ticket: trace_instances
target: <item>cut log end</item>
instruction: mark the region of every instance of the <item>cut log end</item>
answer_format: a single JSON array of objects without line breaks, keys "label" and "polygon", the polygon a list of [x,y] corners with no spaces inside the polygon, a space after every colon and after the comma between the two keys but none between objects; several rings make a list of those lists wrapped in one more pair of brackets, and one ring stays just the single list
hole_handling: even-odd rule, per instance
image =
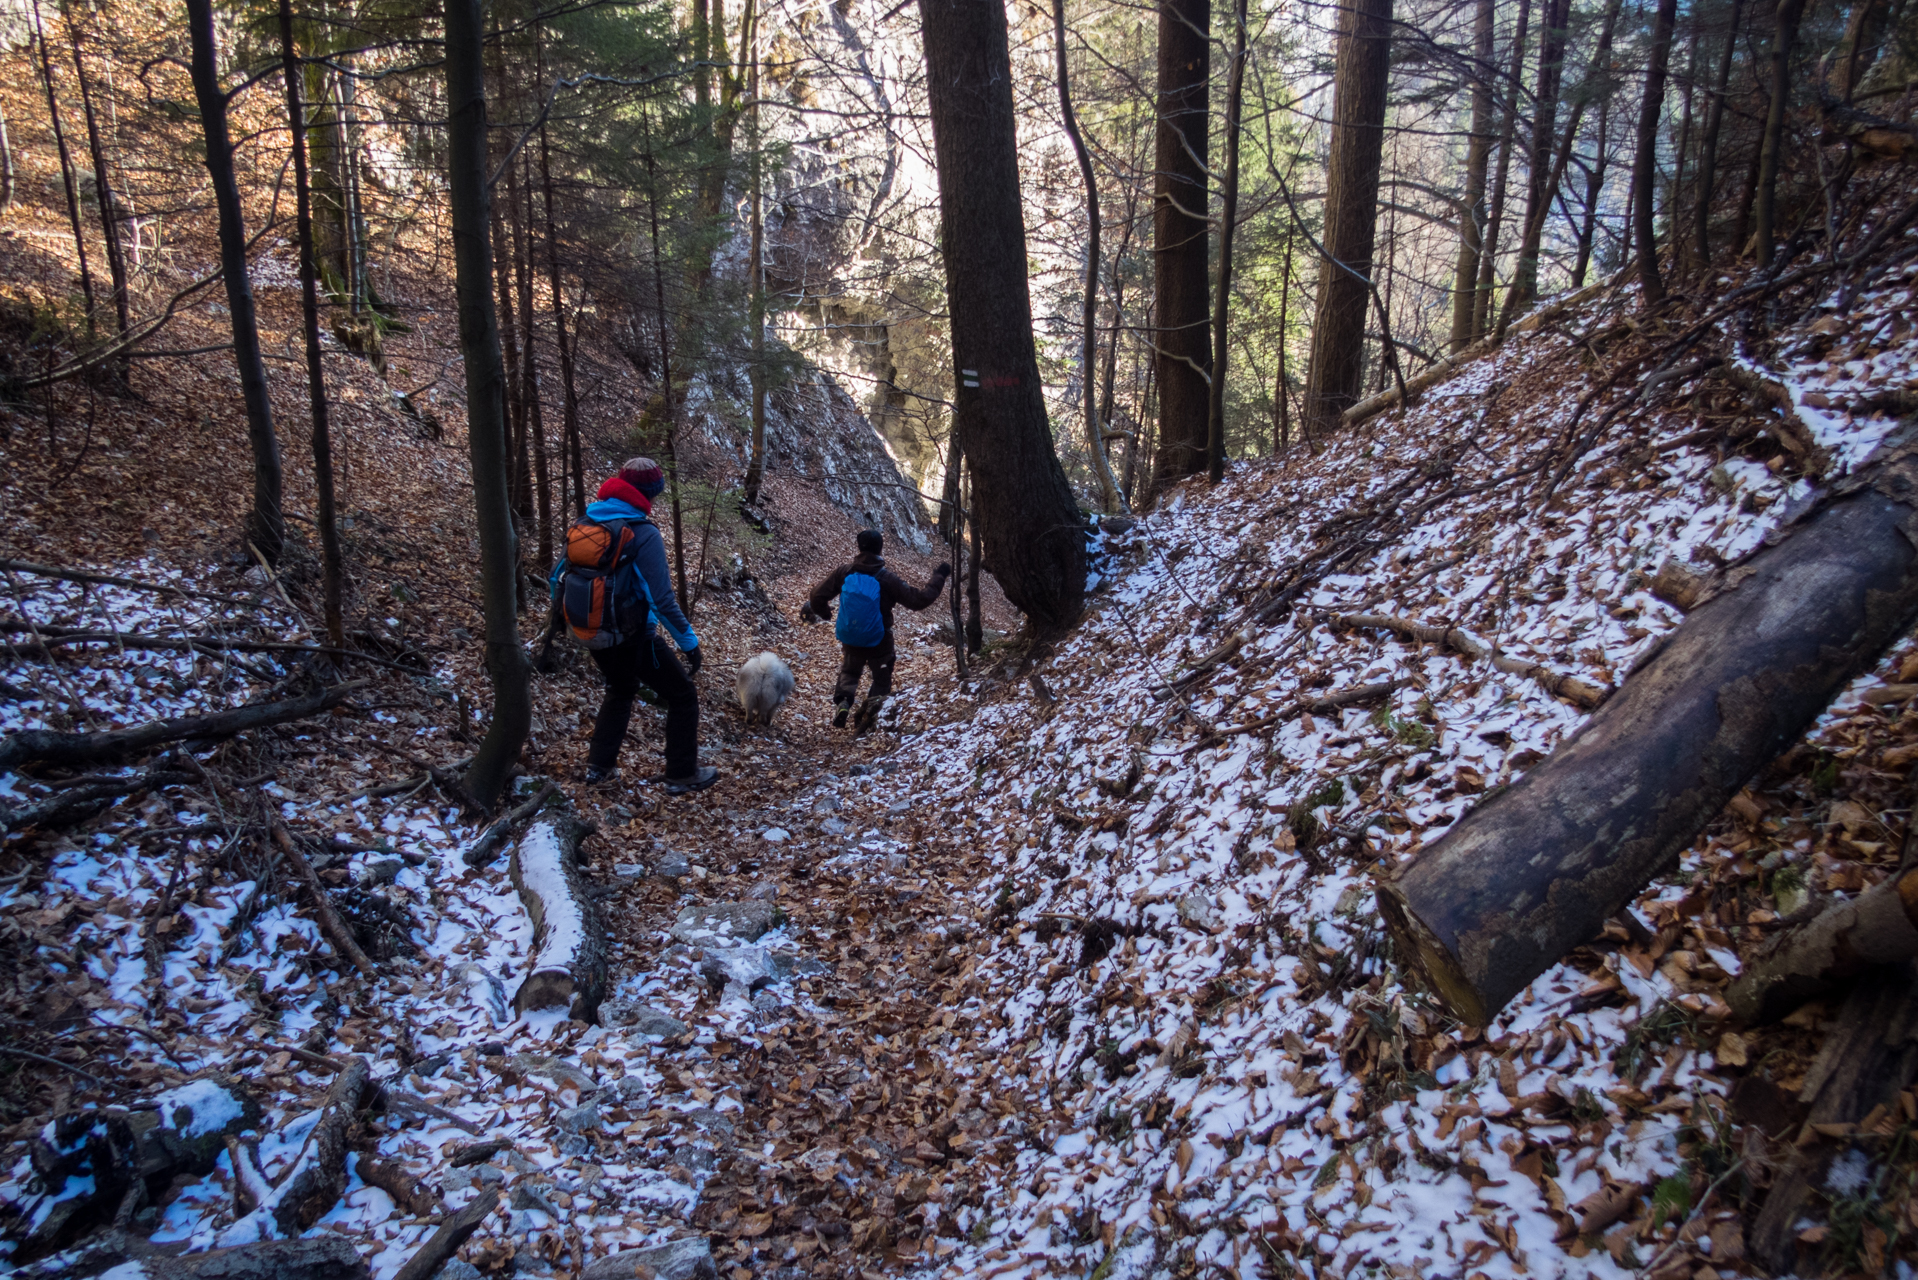
[{"label": "cut log end", "polygon": [[1487,1007],[1471,980],[1444,942],[1418,917],[1395,885],[1387,883],[1379,887],[1377,898],[1380,911],[1402,957],[1407,961],[1423,982],[1457,1018],[1473,1026],[1486,1026],[1496,1011]]},{"label": "cut log end", "polygon": [[606,990],[608,969],[603,925],[579,867],[579,845],[587,830],[567,803],[550,806],[535,818],[511,856],[511,879],[535,925],[535,954],[532,970],[513,996],[513,1008],[522,1014],[535,1009],[562,1007],[577,1021],[593,1023]]}]

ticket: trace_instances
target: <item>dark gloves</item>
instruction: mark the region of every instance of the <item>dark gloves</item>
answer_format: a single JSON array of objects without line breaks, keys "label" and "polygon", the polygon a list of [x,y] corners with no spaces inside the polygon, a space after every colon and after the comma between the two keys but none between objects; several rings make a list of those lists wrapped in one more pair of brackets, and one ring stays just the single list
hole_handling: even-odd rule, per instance
[{"label": "dark gloves", "polygon": [[802,622],[808,624],[823,620],[820,614],[816,612],[809,601],[803,604],[799,612],[799,617]]},{"label": "dark gloves", "polygon": [[699,673],[703,665],[703,646],[697,646],[685,654],[689,675],[696,677]]},{"label": "dark gloves", "polygon": [[935,573],[941,576],[950,576],[952,572],[952,567],[950,563],[946,562],[941,562],[936,568]]}]

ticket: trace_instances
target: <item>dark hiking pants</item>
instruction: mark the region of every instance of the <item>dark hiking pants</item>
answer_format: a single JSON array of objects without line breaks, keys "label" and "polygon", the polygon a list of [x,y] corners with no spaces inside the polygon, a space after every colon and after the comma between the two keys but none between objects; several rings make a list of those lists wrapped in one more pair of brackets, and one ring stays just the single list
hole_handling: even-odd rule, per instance
[{"label": "dark hiking pants", "polygon": [[610,771],[617,762],[640,684],[647,685],[658,695],[666,710],[665,774],[669,779],[693,776],[697,766],[698,706],[694,685],[671,650],[650,629],[614,648],[588,651],[606,680],[606,690],[596,719],[588,755],[588,766]]},{"label": "dark hiking pants", "polygon": [[836,705],[850,707],[856,698],[863,672],[870,669],[872,678],[867,700],[875,707],[890,694],[896,657],[893,637],[889,631],[878,645],[868,646],[842,645],[842,663],[833,696]]}]

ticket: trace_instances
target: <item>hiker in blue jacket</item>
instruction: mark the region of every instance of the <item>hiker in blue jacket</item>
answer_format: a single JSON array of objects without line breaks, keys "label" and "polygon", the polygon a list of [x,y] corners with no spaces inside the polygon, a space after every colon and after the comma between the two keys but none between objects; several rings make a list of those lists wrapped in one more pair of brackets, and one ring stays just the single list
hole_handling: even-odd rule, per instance
[{"label": "hiker in blue jacket", "polygon": [[[583,520],[568,530],[568,550],[553,573],[555,597],[563,602],[566,618],[607,681],[594,726],[584,775],[589,783],[613,778],[639,686],[649,685],[666,707],[664,787],[673,795],[709,788],[719,778],[716,768],[698,765],[698,702],[693,680],[703,665],[703,650],[673,591],[662,535],[650,519],[652,503],[666,485],[662,469],[650,458],[637,457],[601,485]],[[607,543],[609,530],[613,540],[601,574],[577,569],[590,561],[574,544]],[[662,623],[687,661],[685,667],[655,635],[653,618]],[[587,605],[576,608],[573,586],[583,586]],[[601,579],[595,595],[593,578]]]},{"label": "hiker in blue jacket", "polygon": [[939,564],[925,589],[915,588],[884,567],[882,531],[869,529],[858,532],[856,559],[830,574],[811,594],[800,615],[804,621],[832,620],[834,598],[841,603],[835,631],[842,647],[842,664],[834,690],[834,728],[846,727],[864,670],[870,669],[872,678],[868,696],[860,706],[855,725],[860,733],[871,728],[891,688],[896,656],[892,623],[893,606],[900,605],[919,612],[938,600],[952,571],[948,563]]}]

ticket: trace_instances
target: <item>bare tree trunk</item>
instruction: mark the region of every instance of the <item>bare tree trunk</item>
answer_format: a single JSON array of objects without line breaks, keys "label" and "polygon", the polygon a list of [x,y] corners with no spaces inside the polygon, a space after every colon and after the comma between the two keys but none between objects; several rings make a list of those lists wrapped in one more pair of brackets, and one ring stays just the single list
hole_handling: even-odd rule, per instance
[{"label": "bare tree trunk", "polygon": [[1314,435],[1327,438],[1338,428],[1343,411],[1358,400],[1362,388],[1365,318],[1372,291],[1371,283],[1391,44],[1392,0],[1357,0],[1342,12],[1338,34],[1332,135],[1328,163],[1321,265],[1303,416]]},{"label": "bare tree trunk", "polygon": [[283,474],[257,327],[255,304],[248,273],[246,234],[234,167],[228,120],[228,96],[220,87],[211,0],[186,0],[192,46],[191,74],[205,135],[206,162],[216,203],[223,276],[253,459],[254,483],[253,506],[247,522],[247,536],[268,564],[277,564],[284,545]]},{"label": "bare tree trunk", "polygon": [[1609,97],[1600,103],[1596,154],[1588,177],[1582,222],[1579,233],[1577,257],[1573,275],[1573,285],[1575,289],[1583,287],[1592,255],[1598,211],[1609,161],[1608,150],[1608,134],[1610,101]]},{"label": "bare tree trunk", "polygon": [[1211,349],[1207,331],[1210,272],[1207,168],[1209,141],[1210,0],[1158,0],[1157,109],[1154,170],[1155,360],[1159,394],[1159,435],[1154,481],[1155,488],[1199,472],[1205,466]]},{"label": "bare tree trunk", "polygon": [[1493,136],[1493,95],[1492,91],[1496,0],[1475,0],[1474,59],[1476,70],[1472,85],[1471,132],[1467,150],[1464,194],[1460,206],[1460,242],[1454,283],[1450,349],[1455,353],[1474,341],[1475,291],[1486,220],[1486,187]]},{"label": "bare tree trunk", "polygon": [[940,194],[942,238],[953,356],[958,375],[954,396],[954,431],[974,479],[974,518],[981,522],[982,558],[1013,604],[1025,611],[1035,633],[1058,633],[1076,622],[1084,608],[1085,538],[1083,519],[1054,450],[1040,383],[1032,325],[1005,10],[998,0],[919,0]]},{"label": "bare tree trunk", "polygon": [[[1219,252],[1212,324],[1213,348],[1208,408],[1207,474],[1213,485],[1223,480],[1225,468],[1225,391],[1228,363],[1228,322],[1232,280],[1233,244],[1239,192],[1239,147],[1247,34],[1246,0],[1236,0],[1232,54],[1227,86],[1224,155],[1219,222]],[[1062,15],[1064,0],[1054,0]]]},{"label": "bare tree trunk", "polygon": [[1694,120],[1695,89],[1698,81],[1700,36],[1699,25],[1693,13],[1688,42],[1687,65],[1682,84],[1683,102],[1678,136],[1674,174],[1666,193],[1666,214],[1669,228],[1668,238],[1673,270],[1682,272],[1686,267],[1691,238],[1680,230],[1685,177],[1691,149],[1691,138]]},{"label": "bare tree trunk", "polygon": [[543,122],[540,131],[540,155],[548,261],[553,313],[562,379],[564,444],[572,463],[574,517],[583,517],[586,501],[573,349],[566,325],[558,242],[554,216],[554,186],[552,181],[546,128]]},{"label": "bare tree trunk", "polygon": [[744,502],[749,506],[757,505],[765,469],[765,422],[767,393],[765,373],[765,317],[762,191],[762,139],[760,134],[757,45],[747,51],[751,60],[748,95],[751,105],[749,123],[751,141],[749,278],[752,361],[749,371],[751,391],[751,451],[744,482]]},{"label": "bare tree trunk", "polygon": [[296,228],[302,298],[302,329],[307,368],[316,490],[316,522],[322,546],[324,618],[328,642],[334,649],[344,650],[343,607],[343,553],[338,531],[323,354],[320,339],[316,261],[307,160],[305,113],[300,94],[302,72],[296,50],[291,0],[280,0],[278,5],[287,108],[292,137],[292,154],[295,182]]},{"label": "bare tree trunk", "polygon": [[1549,176],[1547,189],[1551,200],[1556,200],[1577,141],[1577,135],[1592,97],[1597,92],[1602,105],[1609,103],[1611,91],[1608,85],[1600,93],[1596,87],[1606,84],[1612,75],[1612,45],[1622,0],[1608,0],[1593,54],[1559,143]]},{"label": "bare tree trunk", "polygon": [[1644,94],[1642,99],[1632,177],[1635,243],[1640,282],[1645,305],[1653,307],[1664,300],[1666,293],[1657,258],[1655,188],[1658,140],[1663,111],[1670,50],[1675,26],[1676,0],[1657,0]]},{"label": "bare tree trunk", "polygon": [[1543,233],[1554,193],[1550,186],[1552,149],[1556,136],[1557,107],[1561,88],[1570,0],[1547,0],[1540,31],[1537,88],[1533,101],[1534,127],[1528,159],[1528,192],[1520,246],[1513,279],[1499,316],[1498,331],[1500,336],[1537,296],[1539,259]]},{"label": "bare tree trunk", "polygon": [[38,0],[33,0],[34,33],[39,44],[41,73],[50,114],[50,119],[63,180],[69,217],[77,255],[79,273],[86,313],[85,317],[89,338],[95,334],[95,296],[82,224],[80,202],[71,154],[66,140],[53,73],[50,44],[43,26]]},{"label": "bare tree trunk", "polygon": [[5,119],[4,106],[0,104],[0,214],[4,214],[10,207],[14,199],[16,187],[15,162]]},{"label": "bare tree trunk", "polygon": [[[65,18],[72,49],[78,87],[82,103],[90,154],[95,174],[95,187],[111,284],[118,334],[124,334],[129,326],[128,276],[119,233],[119,216],[84,60],[79,30],[70,9]],[[127,360],[116,361],[121,382],[126,380]]]},{"label": "bare tree trunk", "polygon": [[523,383],[522,400],[526,408],[528,431],[522,447],[530,448],[532,461],[531,475],[538,532],[537,563],[543,573],[555,562],[549,473],[537,357],[534,345],[536,319],[532,286],[532,227],[531,156],[522,149],[521,159],[514,165],[522,179],[512,194],[515,201],[516,246],[515,275],[519,299],[520,329],[526,336],[522,370]]},{"label": "bare tree trunk", "polygon": [[1697,192],[1693,223],[1695,253],[1702,269],[1711,263],[1710,227],[1711,211],[1718,166],[1718,146],[1732,69],[1735,61],[1740,17],[1744,0],[1730,0],[1728,29],[1702,136]]},{"label": "bare tree trunk", "polygon": [[1495,311],[1495,289],[1498,246],[1507,200],[1511,156],[1515,147],[1522,73],[1529,32],[1530,0],[1520,0],[1511,53],[1511,68],[1505,84],[1506,108],[1501,126],[1494,188],[1480,260],[1478,291],[1475,301],[1474,337],[1481,336],[1492,328]]},{"label": "bare tree trunk", "polygon": [[[524,385],[512,287],[513,249],[506,218],[499,205],[492,208],[492,230],[495,278],[497,290],[496,319],[501,337],[503,368],[506,379],[505,397],[509,475],[508,490],[516,528],[523,535],[531,513],[530,492],[526,482],[523,447],[526,418],[522,390]],[[510,183],[504,203],[509,210],[513,203]]]},{"label": "bare tree trunk", "polygon": [[486,624],[486,663],[494,693],[493,712],[484,738],[463,782],[478,806],[489,811],[497,801],[531,728],[529,669],[517,628],[518,574],[511,509],[506,486],[507,458],[502,394],[505,380],[492,297],[494,266],[488,245],[489,215],[487,121],[482,57],[483,25],[481,0],[446,0],[445,22],[449,135],[448,167],[461,339],[468,399],[469,442],[480,542],[480,574]]},{"label": "bare tree trunk", "polygon": [[[644,158],[649,178],[648,205],[663,376],[666,420],[666,463],[669,477],[677,592],[682,602],[689,598],[685,564],[682,509],[677,468],[677,394],[672,375],[666,305],[663,288],[664,267],[658,213],[656,159],[650,146],[650,119],[642,113],[642,134],[646,148]],[[700,13],[703,21],[705,0],[700,0]]]},{"label": "bare tree trunk", "polygon": [[1090,155],[1081,135],[1071,99],[1065,40],[1066,35],[1064,0],[1053,0],[1057,87],[1064,129],[1072,145],[1086,192],[1087,235],[1082,312],[1081,358],[1082,408],[1090,462],[1101,493],[1102,509],[1108,512],[1123,511],[1127,507],[1110,467],[1094,387],[1097,365],[1097,312],[1101,225],[1098,189]]},{"label": "bare tree trunk", "polygon": [[1282,267],[1282,287],[1277,348],[1277,372],[1274,409],[1275,427],[1274,454],[1289,446],[1291,433],[1289,397],[1290,390],[1286,363],[1289,334],[1289,300],[1293,254],[1293,237],[1288,229]]},{"label": "bare tree trunk", "polygon": [[1770,267],[1774,254],[1776,187],[1791,89],[1790,66],[1805,0],[1779,0],[1771,56],[1771,84],[1770,101],[1762,144],[1754,217],[1758,266]]}]

